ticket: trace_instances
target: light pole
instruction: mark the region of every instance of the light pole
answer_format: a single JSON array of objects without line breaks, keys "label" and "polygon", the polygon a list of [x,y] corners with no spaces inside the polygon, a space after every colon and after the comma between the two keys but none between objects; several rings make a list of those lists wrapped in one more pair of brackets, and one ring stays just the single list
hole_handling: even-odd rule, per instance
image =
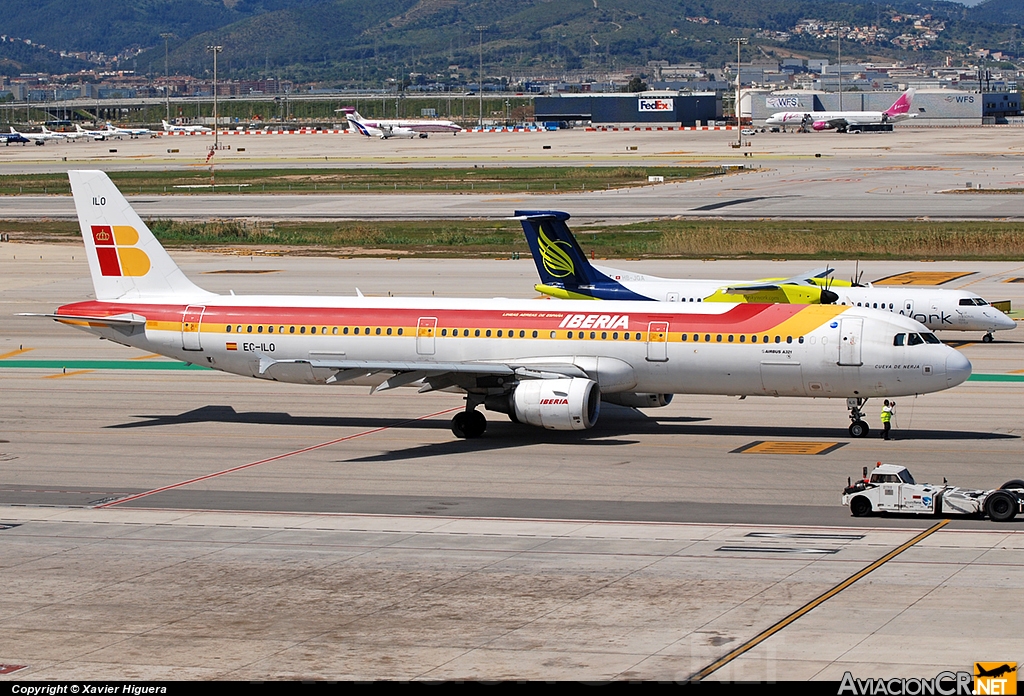
[{"label": "light pole", "polygon": [[169,72],[168,65],[169,49],[168,45],[169,39],[175,35],[172,33],[168,32],[159,34],[165,41],[165,86],[166,116],[166,120],[170,122],[169,97]]},{"label": "light pole", "polygon": [[213,149],[217,150],[219,145],[218,132],[218,111],[217,88],[217,54],[223,51],[223,46],[219,45],[209,45],[206,50],[213,52],[214,62],[213,91],[213,111],[214,133],[215,139]]},{"label": "light pole", "polygon": [[841,40],[843,28],[840,25],[837,31],[838,75],[839,110],[843,111],[842,73],[841,44]]},{"label": "light pole", "polygon": [[479,127],[482,131],[483,123],[483,100],[482,96],[483,90],[483,63],[482,40],[482,33],[486,26],[477,26],[476,28],[479,33],[479,59],[480,63],[479,74]]},{"label": "light pole", "polygon": [[735,112],[738,134],[737,148],[742,146],[742,134],[740,105],[741,95],[741,79],[740,56],[741,46],[748,43],[748,39],[743,37],[730,38],[730,43],[735,43],[737,47],[737,66],[736,89]]}]

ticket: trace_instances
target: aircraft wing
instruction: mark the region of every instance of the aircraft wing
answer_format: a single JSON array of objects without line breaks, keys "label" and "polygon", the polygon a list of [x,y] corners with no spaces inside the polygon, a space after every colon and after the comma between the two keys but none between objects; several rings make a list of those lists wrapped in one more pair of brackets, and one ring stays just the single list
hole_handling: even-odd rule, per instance
[{"label": "aircraft wing", "polygon": [[835,118],[829,119],[826,122],[830,128],[836,129],[840,129],[845,128],[849,125],[848,119],[844,117]]},{"label": "aircraft wing", "polygon": [[823,278],[831,274],[834,269],[827,267],[822,267],[789,278],[779,279],[764,279],[755,283],[731,285],[725,291],[730,294],[753,294],[766,291],[779,289],[781,285],[796,285],[813,284],[810,280]]},{"label": "aircraft wing", "polygon": [[587,377],[586,371],[570,363],[541,363],[510,361],[494,362],[371,361],[338,359],[276,360],[265,356],[260,359],[259,373],[272,378],[283,377],[297,371],[334,372],[325,378],[327,384],[337,384],[381,373],[384,377],[373,391],[381,391],[420,381],[424,382],[420,392],[456,387],[466,390],[492,388],[502,389],[505,382],[520,379],[552,379],[568,377]]}]

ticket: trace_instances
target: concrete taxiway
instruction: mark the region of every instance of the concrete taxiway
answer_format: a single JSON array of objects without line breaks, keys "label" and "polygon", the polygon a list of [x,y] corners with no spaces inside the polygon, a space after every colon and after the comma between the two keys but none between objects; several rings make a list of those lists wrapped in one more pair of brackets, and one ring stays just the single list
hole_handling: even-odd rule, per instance
[{"label": "concrete taxiway", "polygon": [[[561,434],[521,427],[494,413],[484,439],[459,442],[447,429],[458,395],[286,385],[185,368],[19,312],[44,312],[92,292],[80,246],[2,244],[0,262],[0,562],[8,590],[0,601],[0,664],[24,667],[0,679],[112,678],[686,679],[909,542],[907,549],[710,675],[708,679],[838,679],[848,670],[858,677],[926,677],[988,659],[1024,661],[1010,628],[1022,621],[1024,523],[885,517],[854,519],[837,502],[848,477],[879,460],[907,464],[918,478],[988,488],[1022,476],[1021,329],[982,345],[979,335],[943,334],[974,363],[974,378],[952,391],[899,400],[895,442],[849,439],[844,403],[819,400],[679,396],[668,408],[639,413],[607,407],[594,431]],[[173,255],[191,279],[216,292],[430,295],[532,297],[533,262],[275,257],[178,252]],[[1021,263],[927,263],[927,271],[972,271],[948,287],[969,287],[988,299],[1024,303]],[[806,262],[614,262],[664,276],[741,278],[796,274]],[[869,279],[909,269],[906,262],[861,263]]]},{"label": "concrete taxiway", "polygon": [[[1018,196],[984,192],[1024,187],[1024,152],[1015,127],[899,128],[894,132],[853,135],[830,133],[761,133],[744,139],[744,147],[734,148],[736,133],[707,131],[592,132],[579,129],[552,133],[471,133],[409,141],[369,139],[350,135],[310,135],[226,136],[221,140],[234,148],[215,153],[217,169],[293,168],[580,166],[726,166],[732,173],[727,176],[678,184],[657,184],[638,189],[498,195],[335,194],[264,196],[255,193],[178,196],[137,196],[131,200],[142,215],[165,218],[252,217],[271,219],[434,219],[508,216],[515,209],[565,209],[581,220],[606,219],[631,220],[651,217],[1016,219],[1022,216]],[[0,165],[6,173],[56,172],[74,168],[114,170],[173,169],[204,172],[211,136],[1,148]],[[74,205],[68,196],[0,197],[0,218],[73,217]]]}]

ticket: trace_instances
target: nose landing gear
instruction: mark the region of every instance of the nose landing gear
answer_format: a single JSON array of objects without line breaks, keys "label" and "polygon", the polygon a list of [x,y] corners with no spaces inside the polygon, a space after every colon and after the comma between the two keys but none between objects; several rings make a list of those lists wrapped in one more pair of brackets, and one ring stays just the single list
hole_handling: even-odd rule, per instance
[{"label": "nose landing gear", "polygon": [[856,438],[862,438],[867,437],[869,430],[868,424],[863,420],[864,416],[862,408],[866,403],[868,399],[854,398],[847,398],[847,405],[852,423],[849,427],[850,436]]},{"label": "nose landing gear", "polygon": [[992,332],[988,332],[983,336],[982,341],[985,343],[989,343],[993,341],[994,337]]}]

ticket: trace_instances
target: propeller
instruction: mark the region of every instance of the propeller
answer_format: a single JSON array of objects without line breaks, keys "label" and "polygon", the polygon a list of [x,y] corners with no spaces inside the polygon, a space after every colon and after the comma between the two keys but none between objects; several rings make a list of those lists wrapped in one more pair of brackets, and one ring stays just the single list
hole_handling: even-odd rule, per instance
[{"label": "propeller", "polygon": [[833,268],[829,267],[824,286],[821,291],[819,303],[824,304],[835,304],[839,299],[838,294],[830,290],[834,281]]}]

